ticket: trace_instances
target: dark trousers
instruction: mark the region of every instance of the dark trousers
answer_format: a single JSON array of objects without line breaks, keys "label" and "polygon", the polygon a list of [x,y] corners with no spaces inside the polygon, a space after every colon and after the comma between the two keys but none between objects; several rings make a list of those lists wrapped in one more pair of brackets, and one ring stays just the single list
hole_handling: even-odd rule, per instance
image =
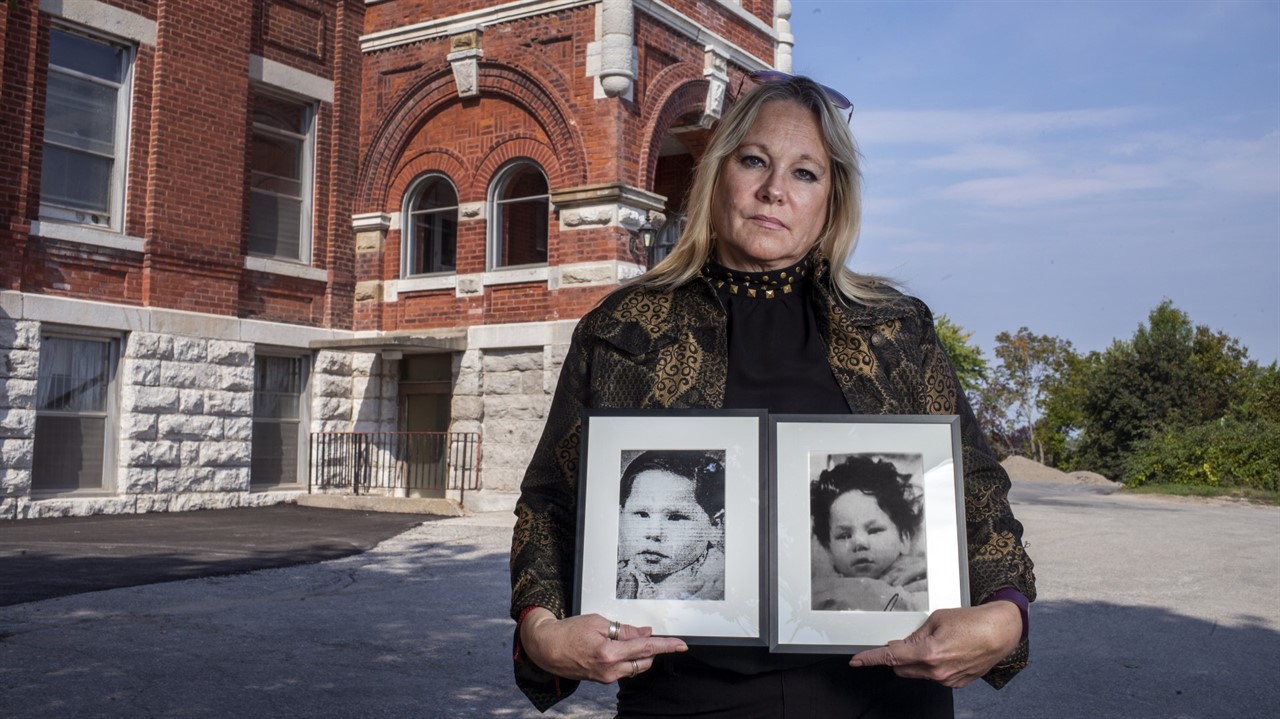
[{"label": "dark trousers", "polygon": [[934,682],[899,678],[887,667],[851,669],[847,657],[835,657],[799,667],[756,674],[742,674],[712,667],[688,657],[661,657],[654,667],[634,678],[619,680],[617,719],[648,719],[652,717],[696,717],[700,719],[929,719],[954,719],[952,691]]}]

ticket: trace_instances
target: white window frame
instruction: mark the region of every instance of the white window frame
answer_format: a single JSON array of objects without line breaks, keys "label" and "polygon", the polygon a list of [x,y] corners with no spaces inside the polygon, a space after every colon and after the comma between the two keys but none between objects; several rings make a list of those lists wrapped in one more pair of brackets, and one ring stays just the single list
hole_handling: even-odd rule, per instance
[{"label": "white window frame", "polygon": [[258,360],[265,357],[280,358],[294,360],[299,363],[300,370],[298,404],[298,436],[295,483],[284,483],[280,481],[259,481],[254,478],[252,469],[253,463],[252,459],[254,447],[250,447],[250,476],[249,489],[254,492],[273,491],[295,491],[309,487],[310,391],[312,372],[311,355],[308,353],[260,346],[254,350],[254,378],[252,422],[255,427],[261,421],[279,423],[272,418],[260,418],[257,414],[257,386],[256,381]]},{"label": "white window frame", "polygon": [[[35,461],[35,443],[38,439],[34,426],[32,433],[32,498],[59,497],[72,495],[83,496],[101,496],[114,494],[116,485],[121,416],[119,398],[119,369],[124,336],[118,333],[94,331],[90,329],[48,326],[41,329],[41,356],[44,351],[44,341],[51,338],[96,342],[107,344],[108,362],[108,377],[105,404],[103,412],[104,426],[102,468],[100,487],[69,489],[38,488]],[[36,422],[42,416],[86,416],[86,413],[39,409],[39,373],[37,369],[37,381]]]},{"label": "white window frame", "polygon": [[[298,104],[304,109],[304,133],[297,133],[253,123],[251,134],[262,133],[292,140],[302,140],[301,196],[299,249],[297,258],[277,254],[254,251],[250,245],[251,239],[246,236],[246,248],[248,256],[307,266],[312,265],[312,249],[314,214],[315,163],[317,104],[314,99],[282,91],[268,84],[254,82],[251,86],[251,100],[254,95],[265,95],[280,101]],[[249,175],[246,179],[250,195],[259,193],[282,197],[289,196],[253,189],[251,179],[254,172],[251,157]],[[251,153],[253,140],[250,136],[249,141]],[[248,112],[253,113],[252,103]]]},{"label": "white window frame", "polygon": [[[414,181],[405,195],[401,215],[402,220],[401,241],[401,268],[400,277],[405,279],[456,274],[457,268],[457,230],[459,223],[459,205],[455,204],[452,208],[447,207],[429,211],[416,211],[412,209],[418,197],[430,181],[439,179],[445,181],[452,189],[456,198],[460,199],[456,184],[446,174],[439,172],[428,172]],[[411,273],[414,257],[413,249],[418,243],[415,216],[454,211],[454,223],[455,227],[453,268],[431,272]],[[433,242],[429,250],[435,255],[439,256],[439,246]]]},{"label": "white window frame", "polygon": [[[46,89],[48,76],[57,73],[101,85],[114,87],[117,93],[115,113],[115,131],[113,139],[113,156],[108,191],[107,217],[105,223],[100,216],[88,211],[47,204],[41,192],[39,215],[42,220],[83,225],[122,234],[124,227],[125,202],[127,195],[127,170],[133,96],[133,80],[137,49],[136,43],[64,22],[56,22],[51,25],[51,30],[79,36],[92,41],[114,46],[123,50],[121,58],[121,80],[119,84],[53,65],[51,60],[46,66]],[[50,143],[46,136],[41,145]],[[42,165],[42,172],[48,170]]]},{"label": "white window frame", "polygon": [[[495,173],[494,178],[489,187],[486,205],[487,244],[486,259],[486,270],[490,272],[518,268],[546,266],[549,262],[549,243],[551,206],[549,179],[544,168],[534,160],[522,157],[512,160],[504,165]],[[503,236],[502,225],[504,205],[511,204],[513,200],[499,200],[500,195],[514,175],[522,168],[527,166],[534,168],[541,174],[549,192],[544,195],[535,195],[519,198],[513,202],[524,202],[535,199],[543,198],[547,201],[548,219],[548,226],[540,244],[535,248],[548,253],[548,260],[541,262],[505,265],[497,263],[508,240]]]}]

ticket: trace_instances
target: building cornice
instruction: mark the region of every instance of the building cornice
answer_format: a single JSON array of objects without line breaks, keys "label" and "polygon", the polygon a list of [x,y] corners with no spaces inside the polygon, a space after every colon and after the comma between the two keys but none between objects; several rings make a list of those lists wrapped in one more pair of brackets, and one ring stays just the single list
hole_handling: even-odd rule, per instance
[{"label": "building cornice", "polygon": [[[360,39],[362,53],[369,53],[418,42],[440,38],[497,24],[574,8],[598,4],[602,0],[516,0],[502,5],[440,18],[364,35]],[[749,70],[766,69],[768,63],[697,23],[660,0],[634,0],[635,7],[673,30],[705,47],[715,47],[736,64]],[[746,11],[740,5],[724,0],[715,0],[717,4],[777,43],[781,36],[774,27]]]}]

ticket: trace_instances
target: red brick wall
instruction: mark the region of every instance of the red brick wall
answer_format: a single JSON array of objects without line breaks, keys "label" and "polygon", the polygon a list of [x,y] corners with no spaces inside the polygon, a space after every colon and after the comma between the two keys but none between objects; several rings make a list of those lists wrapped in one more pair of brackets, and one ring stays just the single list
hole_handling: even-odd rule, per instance
[{"label": "red brick wall", "polygon": [[[358,161],[361,58],[357,41],[363,30],[364,3],[359,0],[205,0],[199,3],[146,0],[103,0],[157,22],[156,46],[137,46],[133,64],[124,233],[145,240],[145,253],[119,251],[29,236],[30,222],[38,218],[40,171],[50,16],[38,12],[38,3],[8,4],[0,15],[3,102],[0,115],[0,288],[350,329],[356,267],[350,221]],[[329,283],[246,272],[249,138],[252,124],[248,109],[250,52],[333,81],[335,103],[321,103],[316,116],[312,227],[312,266],[329,271]]]}]

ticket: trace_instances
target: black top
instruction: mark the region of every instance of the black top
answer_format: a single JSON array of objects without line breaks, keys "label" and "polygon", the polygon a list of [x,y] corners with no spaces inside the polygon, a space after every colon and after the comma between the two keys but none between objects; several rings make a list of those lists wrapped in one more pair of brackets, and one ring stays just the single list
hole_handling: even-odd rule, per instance
[{"label": "black top", "polygon": [[[730,269],[709,260],[701,272],[712,283],[727,313],[728,363],[724,408],[765,409],[772,413],[809,414],[848,414],[851,410],[832,372],[813,306],[811,260],[807,258],[791,269],[773,272],[749,273]],[[746,675],[792,668],[829,658],[825,655],[772,654],[762,647],[693,646],[684,661],[697,661]],[[665,658],[677,668],[683,658]]]},{"label": "black top", "polygon": [[807,414],[848,414],[850,410],[831,370],[813,306],[811,260],[807,258],[793,268],[774,272],[748,273],[730,269],[709,260],[701,274],[711,281],[727,313],[728,370],[724,407],[739,409],[766,409],[772,413]]}]

